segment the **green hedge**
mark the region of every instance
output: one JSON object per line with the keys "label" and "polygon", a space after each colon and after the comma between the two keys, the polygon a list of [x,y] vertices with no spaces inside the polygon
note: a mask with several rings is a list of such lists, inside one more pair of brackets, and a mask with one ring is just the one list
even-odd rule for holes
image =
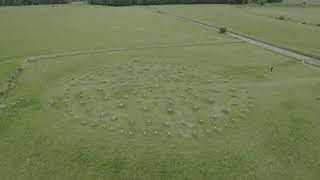
{"label": "green hedge", "polygon": [[69,3],[69,0],[0,0],[0,6],[13,6],[26,5],[30,5],[47,4],[60,4]]}

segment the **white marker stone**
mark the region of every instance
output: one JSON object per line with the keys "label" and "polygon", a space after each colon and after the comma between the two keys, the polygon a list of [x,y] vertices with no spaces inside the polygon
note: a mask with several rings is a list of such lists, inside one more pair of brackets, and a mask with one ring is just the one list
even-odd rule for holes
{"label": "white marker stone", "polygon": [[147,125],[150,125],[151,124],[151,120],[147,120],[146,124],[147,122]]}
{"label": "white marker stone", "polygon": [[135,121],[131,120],[129,121],[129,125],[133,126],[134,124],[135,126]]}
{"label": "white marker stone", "polygon": [[120,103],[122,104],[119,104],[120,109],[121,108],[124,108],[124,104]]}
{"label": "white marker stone", "polygon": [[193,110],[197,111],[201,108],[199,106],[195,105],[194,107],[193,105]]}
{"label": "white marker stone", "polygon": [[54,102],[52,98],[51,98],[48,104],[50,106],[54,106]]}
{"label": "white marker stone", "polygon": [[214,99],[210,98],[209,97],[208,101],[211,105],[212,104],[215,102]]}
{"label": "white marker stone", "polygon": [[148,111],[149,110],[148,107],[144,107],[143,109],[144,111]]}

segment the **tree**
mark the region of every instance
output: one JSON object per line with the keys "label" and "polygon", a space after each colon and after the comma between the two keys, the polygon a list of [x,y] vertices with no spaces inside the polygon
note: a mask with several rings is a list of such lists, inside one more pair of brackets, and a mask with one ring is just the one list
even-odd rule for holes
{"label": "tree", "polygon": [[271,3],[278,3],[283,1],[281,0],[269,0],[266,2]]}
{"label": "tree", "polygon": [[0,0],[0,6],[13,6],[26,5],[30,5],[47,4],[58,4],[69,3],[69,0]]}

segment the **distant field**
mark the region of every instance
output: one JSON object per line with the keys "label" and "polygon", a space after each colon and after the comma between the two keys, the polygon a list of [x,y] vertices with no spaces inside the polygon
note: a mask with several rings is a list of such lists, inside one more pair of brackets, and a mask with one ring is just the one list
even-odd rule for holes
{"label": "distant field", "polygon": [[304,23],[307,25],[319,25],[319,30],[320,28],[320,12],[319,14],[320,7],[310,7],[306,8],[300,7],[275,7],[265,6],[267,7],[255,8],[251,8],[250,11],[251,12],[257,15],[260,15],[272,18],[277,18],[281,16],[283,16],[286,20],[286,21],[298,23]]}
{"label": "distant field", "polygon": [[[255,38],[259,40],[274,44],[286,48],[320,56],[320,41],[316,38],[320,33],[320,27],[313,24],[319,24],[320,15],[316,12],[320,10],[320,7],[295,9],[296,8],[282,8],[275,6],[268,6],[264,7],[256,6],[241,6],[219,5],[179,5],[175,6],[158,6],[159,9],[200,21],[210,24],[227,28],[232,31]],[[285,20],[282,21],[274,18],[280,16],[289,17],[296,22]],[[302,24],[303,21],[310,23],[311,24]]]}
{"label": "distant field", "polygon": [[283,0],[283,4],[300,4],[304,2],[306,2],[308,4],[320,4],[320,1],[318,0]]}
{"label": "distant field", "polygon": [[[0,11],[1,29],[0,27],[1,40],[0,47],[1,51],[0,58],[0,69],[5,68],[2,64],[5,63],[13,70],[19,63],[26,57],[48,54],[91,50],[96,49],[117,48],[143,46],[165,43],[180,43],[201,42],[205,41],[212,42],[218,41],[222,38],[218,36],[213,36],[209,33],[200,33],[194,32],[195,26],[185,30],[184,23],[178,23],[174,31],[165,18],[136,7],[113,8],[100,6],[89,6],[81,4],[76,5],[58,5],[54,7],[48,6],[24,7],[1,7]],[[9,74],[8,69],[0,72],[0,84]],[[131,13],[136,15],[126,17],[127,21],[117,21],[127,15],[120,12]],[[131,21],[136,23],[126,23]],[[184,29],[183,33],[179,32]],[[160,22],[156,20],[160,18]]]}
{"label": "distant field", "polygon": [[[1,37],[0,79],[6,79],[29,56],[35,57],[14,81],[16,85],[7,98],[0,99],[0,179],[124,179],[155,180],[182,179],[186,180],[229,179],[319,179],[320,123],[319,119],[320,91],[320,71],[318,67],[300,63],[292,59],[252,46],[206,28],[176,19],[145,7],[109,7],[72,4],[54,7],[46,6],[0,8],[1,34],[7,34]],[[211,20],[213,12],[237,25],[236,14],[226,14],[225,10],[235,9],[239,16],[245,16],[240,8],[225,6],[156,6],[160,8],[183,14],[188,12],[189,16],[197,18],[201,7]],[[269,18],[258,16],[266,21],[275,22]],[[49,54],[46,58],[35,59],[44,54]],[[315,46],[310,49],[317,49],[317,42],[313,41]],[[305,43],[312,47],[307,38]],[[258,31],[259,27],[250,25]],[[288,44],[293,44],[289,37]]]}

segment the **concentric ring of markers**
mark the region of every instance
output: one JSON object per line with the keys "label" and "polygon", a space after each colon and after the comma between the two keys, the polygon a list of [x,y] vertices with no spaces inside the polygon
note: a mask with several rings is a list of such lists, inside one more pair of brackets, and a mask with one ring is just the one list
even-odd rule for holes
{"label": "concentric ring of markers", "polygon": [[119,63],[107,66],[100,66],[79,76],[69,77],[65,79],[64,93],[55,96],[48,100],[48,106],[58,111],[62,111],[68,114],[73,122],[85,127],[90,128],[100,129],[129,136],[141,135],[146,136],[193,137],[199,138],[217,133],[222,133],[228,128],[232,128],[234,124],[246,118],[248,113],[255,107],[253,99],[247,89],[232,87],[232,77],[226,77],[213,71],[204,70],[201,66],[158,63],[151,64],[134,62],[124,64]]}

